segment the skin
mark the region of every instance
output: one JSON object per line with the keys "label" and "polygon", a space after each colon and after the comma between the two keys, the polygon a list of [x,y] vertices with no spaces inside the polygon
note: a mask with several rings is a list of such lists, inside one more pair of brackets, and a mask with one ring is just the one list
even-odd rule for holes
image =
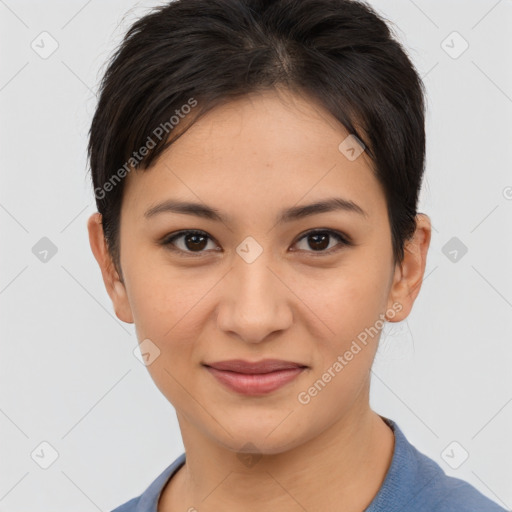
{"label": "skin", "polygon": [[[122,281],[108,253],[98,212],[88,219],[90,244],[118,318],[135,325],[139,342],[149,337],[161,353],[147,368],[156,384],[176,410],[186,452],[186,463],[165,486],[157,509],[162,512],[196,510],[205,511],[360,511],[367,507],[380,489],[393,456],[394,433],[369,406],[370,372],[380,334],[374,336],[306,405],[298,401],[298,394],[309,389],[365,329],[393,310],[393,322],[407,318],[422,284],[431,233],[430,218],[418,213],[415,236],[406,244],[404,262],[394,265],[385,196],[372,172],[371,162],[365,153],[352,162],[337,148],[349,133],[312,99],[281,89],[248,95],[213,110],[194,124],[148,171],[132,171],[126,178],[120,225],[120,260]],[[309,366],[299,376],[276,391],[257,397],[245,396],[225,388],[200,363],[238,358],[254,361],[266,358],[288,359]],[[275,220],[282,209],[339,196],[357,203],[368,216],[341,210],[321,213],[278,225]],[[230,219],[225,222],[168,212],[145,218],[144,211],[170,197],[210,205]],[[209,237],[199,249],[184,237],[175,241],[175,247],[189,252],[182,257],[158,241],[185,228],[204,231]],[[318,228],[334,230],[351,237],[354,245],[344,245],[331,236],[319,252],[306,232]],[[264,251],[250,264],[235,250],[250,235]],[[246,464],[237,455],[249,441],[255,448],[254,464]]]}

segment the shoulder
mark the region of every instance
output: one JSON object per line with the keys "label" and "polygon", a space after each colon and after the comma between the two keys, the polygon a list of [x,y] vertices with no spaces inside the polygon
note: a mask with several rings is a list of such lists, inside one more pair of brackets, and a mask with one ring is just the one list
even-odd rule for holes
{"label": "shoulder", "polygon": [[383,418],[393,430],[395,435],[395,447],[392,462],[380,491],[365,512],[386,512],[390,511],[411,512],[506,512],[506,510],[484,495],[473,486],[461,479],[448,476],[437,462],[421,452],[407,440],[405,436],[396,423],[389,419]]}
{"label": "shoulder", "polygon": [[434,503],[436,512],[505,512],[505,509],[485,496],[474,487],[468,483],[460,479],[448,476],[440,469],[442,473],[438,480],[433,487],[433,496],[438,500]]}
{"label": "shoulder", "polygon": [[133,498],[111,511],[112,512],[157,512],[157,505],[163,489],[168,482],[173,476],[176,471],[185,463],[186,457],[185,453],[183,453],[160,473],[157,477],[146,489],[140,496]]}
{"label": "shoulder", "polygon": [[111,512],[135,512],[137,508],[137,505],[139,501],[140,497],[136,497],[121,505],[112,510]]}
{"label": "shoulder", "polygon": [[474,487],[464,480],[447,475],[441,467],[432,459],[418,450],[411,443],[408,448],[409,455],[414,458],[417,469],[416,490],[417,494],[413,499],[416,508],[411,509],[420,512],[505,512],[505,509],[484,495]]}

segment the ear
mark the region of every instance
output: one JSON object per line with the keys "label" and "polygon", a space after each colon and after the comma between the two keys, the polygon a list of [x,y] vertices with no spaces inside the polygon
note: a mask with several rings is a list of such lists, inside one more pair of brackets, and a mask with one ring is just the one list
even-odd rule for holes
{"label": "ear", "polygon": [[101,213],[96,212],[89,217],[87,225],[90,245],[95,258],[99,265],[107,292],[113,304],[116,316],[121,320],[127,323],[133,323],[133,317],[126,291],[125,285],[120,278],[108,249],[107,241],[104,236]]}
{"label": "ear", "polygon": [[420,290],[424,275],[426,264],[426,260],[431,238],[431,225],[430,218],[424,214],[418,214],[416,217],[416,229],[413,237],[404,244],[404,260],[396,265],[393,280],[388,299],[388,308],[397,310],[391,306],[396,303],[400,303],[402,307],[393,318],[389,318],[388,321],[393,322],[398,322],[406,318],[409,314],[416,298]]}

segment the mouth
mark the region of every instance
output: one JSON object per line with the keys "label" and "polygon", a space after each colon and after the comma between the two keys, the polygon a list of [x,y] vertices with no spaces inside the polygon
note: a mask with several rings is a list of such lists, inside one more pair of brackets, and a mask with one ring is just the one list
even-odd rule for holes
{"label": "mouth", "polygon": [[252,362],[240,359],[235,359],[233,360],[229,360],[210,363],[203,363],[205,366],[223,371],[228,371],[246,374],[263,374],[283,370],[302,368],[306,368],[307,366],[300,363],[276,359],[265,359],[260,361]]}
{"label": "mouth", "polygon": [[211,363],[203,363],[203,365],[218,381],[229,389],[238,393],[246,395],[254,396],[266,394],[276,390],[295,379],[299,375],[309,367],[305,365],[295,362],[273,359],[269,359],[253,362],[238,359]]}

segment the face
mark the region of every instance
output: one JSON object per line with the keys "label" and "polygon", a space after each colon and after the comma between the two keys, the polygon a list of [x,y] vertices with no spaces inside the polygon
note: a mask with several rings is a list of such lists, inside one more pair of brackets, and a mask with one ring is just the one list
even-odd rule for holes
{"label": "face", "polygon": [[[97,218],[89,221],[91,242],[119,319],[135,323],[137,335],[157,357],[146,367],[160,390],[176,409],[180,425],[200,433],[224,447],[237,451],[249,440],[263,453],[278,453],[307,442],[342,421],[347,421],[367,410],[370,370],[385,315],[390,322],[405,319],[419,290],[429,238],[428,225],[405,261],[407,272],[393,263],[390,227],[385,198],[364,152],[355,160],[338,148],[349,134],[317,104],[306,98],[283,91],[253,94],[210,111],[169,148],[149,171],[132,171],[126,178],[120,222],[120,261],[123,283],[109,264]],[[272,391],[244,393],[224,385],[204,364],[234,359],[253,361],[276,359],[302,364],[293,378]],[[196,203],[203,215],[171,209],[168,201]],[[309,204],[338,200],[332,207],[304,209]]]}

